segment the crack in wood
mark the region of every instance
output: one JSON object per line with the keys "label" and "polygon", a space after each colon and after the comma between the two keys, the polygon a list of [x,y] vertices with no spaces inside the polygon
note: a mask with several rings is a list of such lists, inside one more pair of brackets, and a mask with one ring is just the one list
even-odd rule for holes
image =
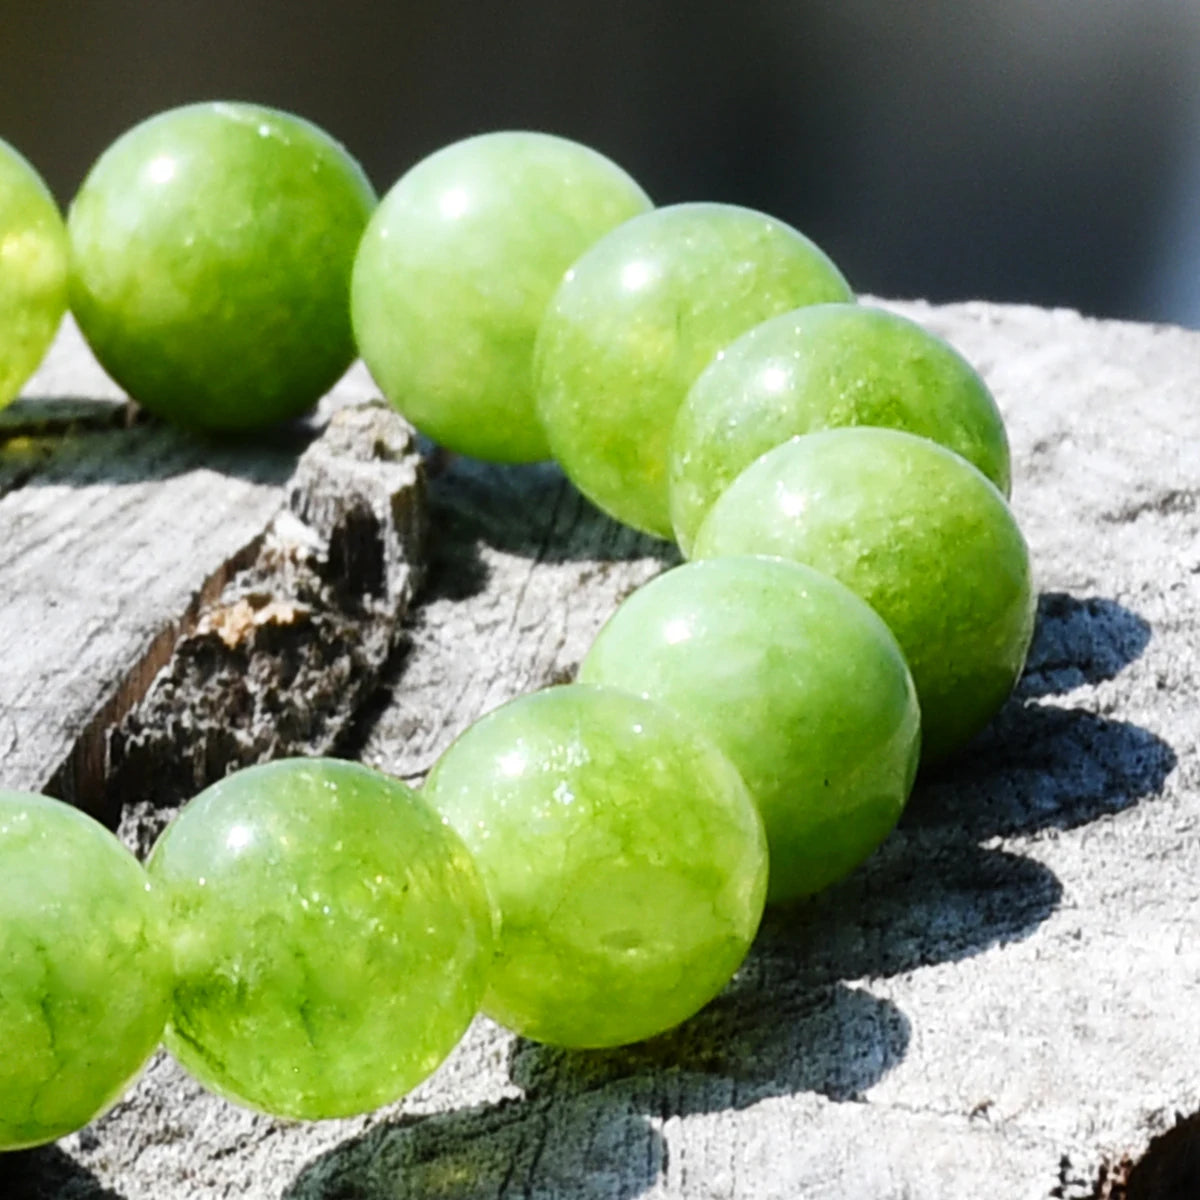
{"label": "crack in wood", "polygon": [[264,538],[261,533],[235,553],[204,581],[186,610],[154,638],[141,658],[136,661],[114,691],[85,725],[65,758],[54,771],[45,789],[48,794],[64,799],[114,825],[117,814],[105,805],[109,767],[109,740],[111,732],[143,701],[158,674],[171,660],[179,643],[190,635],[205,613],[237,574],[249,567],[259,555]]}
{"label": "crack in wood", "polygon": [[184,610],[157,633],[84,724],[45,788],[116,827],[125,809],[124,836],[145,852],[175,806],[232,769],[270,758],[328,752],[372,688],[394,647],[419,577],[426,523],[422,471],[411,428],[389,408],[378,403],[341,409],[299,459],[274,521],[231,555],[199,585]]}
{"label": "crack in wood", "polygon": [[252,560],[228,579],[175,644],[169,659],[137,702],[105,736],[105,761],[90,764],[110,815],[124,811],[123,836],[140,851],[147,851],[176,805],[235,768],[285,756],[328,754],[371,692],[400,637],[402,624],[419,581],[426,529],[423,472],[410,427],[387,406],[378,403],[340,410],[301,458],[287,489],[287,504],[265,534]]}

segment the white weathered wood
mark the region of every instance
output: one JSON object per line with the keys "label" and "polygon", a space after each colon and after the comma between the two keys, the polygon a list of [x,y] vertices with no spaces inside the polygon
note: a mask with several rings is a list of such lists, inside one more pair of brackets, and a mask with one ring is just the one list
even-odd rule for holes
{"label": "white weathered wood", "polygon": [[[1138,1150],[1179,1111],[1200,1107],[1200,873],[1200,333],[1086,320],[1072,313],[973,305],[900,305],[952,339],[988,376],[1009,422],[1015,457],[1015,506],[1032,548],[1043,594],[1039,632],[1020,691],[991,729],[956,765],[921,783],[899,831],[862,871],[806,907],[770,916],[744,969],[726,994],[675,1034],[626,1051],[574,1055],[535,1047],[479,1020],[447,1065],[405,1101],[368,1118],[310,1126],[280,1124],[209,1098],[160,1058],[122,1104],[88,1131],[22,1160],[25,1183],[35,1196],[176,1200],[225,1195],[314,1200],[657,1198],[664,1200],[957,1200],[961,1197],[1085,1200],[1107,1161]],[[416,778],[470,718],[516,693],[566,676],[621,595],[670,561],[670,551],[599,518],[548,466],[505,470],[452,460],[432,481],[429,587],[382,699],[360,719],[355,748],[380,766]]]}

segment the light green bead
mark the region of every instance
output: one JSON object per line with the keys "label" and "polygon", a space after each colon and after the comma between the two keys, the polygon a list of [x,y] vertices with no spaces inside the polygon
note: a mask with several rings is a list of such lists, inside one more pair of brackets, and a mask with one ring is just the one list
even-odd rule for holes
{"label": "light green bead", "polygon": [[694,383],[675,420],[670,449],[670,505],[675,534],[686,554],[705,514],[723,490],[758,456],[794,436],[829,428],[860,425],[892,427],[933,439],[972,461],[1007,496],[1010,484],[1009,448],[1002,417],[984,381],[952,347],[916,323],[884,310],[864,305],[831,304],[808,307],[767,320],[724,349]]}
{"label": "light green bead", "polygon": [[532,1039],[573,1047],[600,1047],[637,1041],[670,1028],[691,1015],[723,988],[746,954],[760,920],[766,884],[766,846],[761,820],[735,768],[703,734],[667,708],[616,690],[574,684],[520,697],[478,721],[456,741],[437,764],[426,785],[426,795],[460,833],[477,860],[500,917],[498,948],[483,1009],[498,1021]]}
{"label": "light green bead", "polygon": [[198,1080],[224,1097],[281,1116],[310,1119],[358,1114],[398,1098],[433,1071],[459,1040],[478,1008],[491,949],[491,914],[478,872],[460,841],[406,785],[353,763],[295,759],[244,770],[207,789],[188,804],[159,839],[147,867],[168,898],[177,983],[165,1040],[169,1049]]}
{"label": "light green bead", "polygon": [[355,265],[352,294],[354,328],[360,351],[381,389],[404,415],[431,438],[454,451],[502,462],[533,461],[550,455],[534,410],[532,363],[534,340],[546,304],[570,264],[603,234],[652,205],[637,183],[609,159],[575,142],[541,133],[503,132],[478,136],[448,146],[415,165],[387,194],[367,229]]}
{"label": "light green bead", "polygon": [[294,115],[247,104],[205,103],[167,111],[136,126],[111,145],[93,167],[69,210],[72,312],[101,364],[140,404],[161,417],[190,427],[222,431],[246,430],[301,414],[332,386],[355,358],[349,310],[349,282],[355,249],[377,200],[369,182],[345,149],[318,128]]}
{"label": "light green bead", "polygon": [[604,626],[580,668],[580,680],[634,691],[676,710],[709,735],[738,769],[763,815],[770,852],[769,902],[789,900],[823,889],[865,859],[894,827],[911,789],[919,752],[919,711],[911,677],[895,638],[869,606],[836,580],[799,564],[776,559],[742,556],[693,563],[671,570],[634,592]]}
{"label": "light green bead", "polygon": [[830,260],[807,238],[773,217],[735,206],[705,203],[672,206],[638,217],[605,236],[571,268],[547,308],[538,337],[535,366],[538,411],[553,454],[579,489],[601,508],[627,524],[668,538],[672,535],[667,496],[667,450],[673,419],[689,388],[718,351],[764,319],[803,305],[852,299],[850,288]]}
{"label": "light green bead", "polygon": [[749,553],[783,556],[833,575],[866,600],[887,623],[905,654],[916,686],[922,718],[922,760],[929,763],[960,749],[999,710],[1019,676],[1033,632],[1036,601],[1027,546],[1001,492],[966,460],[928,439],[888,429],[858,427],[808,434],[774,448],[746,469],[719,498],[700,527],[693,552],[697,559]]}
{"label": "light green bead", "polygon": [[84,1126],[118,1099],[160,1040],[169,1005],[171,983],[169,954],[158,916],[159,903],[141,866],[107,829],[71,806],[42,796],[0,790],[0,1152],[49,1142]]}
{"label": "light green bead", "polygon": [[33,167],[12,147],[0,139],[0,409],[9,403],[41,362],[54,337],[67,306],[67,238],[57,204]]}

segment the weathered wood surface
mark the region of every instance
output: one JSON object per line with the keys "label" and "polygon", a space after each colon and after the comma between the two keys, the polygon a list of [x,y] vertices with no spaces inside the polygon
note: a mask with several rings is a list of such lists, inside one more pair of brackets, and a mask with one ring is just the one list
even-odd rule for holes
{"label": "weathered wood surface", "polygon": [[[1032,548],[1042,590],[1039,630],[1025,678],[993,728],[954,766],[921,782],[899,831],[864,869],[811,905],[770,916],[747,964],[727,993],[678,1032],[628,1051],[571,1055],[534,1046],[479,1020],[443,1069],[405,1101],[368,1118],[310,1126],[284,1125],[208,1098],[161,1057],[117,1109],[80,1135],[12,1161],[19,1195],[170,1200],[231,1195],[299,1200],[701,1198],[716,1200],[956,1200],[960,1197],[1085,1200],[1110,1164],[1200,1103],[1200,631],[1200,334],[1085,320],[1071,313],[972,305],[936,309],[900,305],[952,339],[988,376],[1009,422],[1015,457],[1015,506]],[[668,547],[620,529],[594,512],[548,466],[504,470],[452,459],[431,477],[428,579],[384,688],[362,713],[342,748],[414,780],[472,717],[519,691],[569,676],[592,634],[623,594],[672,561]]]}
{"label": "weathered wood surface", "polygon": [[[68,323],[47,362],[18,402],[0,414],[0,644],[5,670],[0,687],[0,753],[6,786],[51,791],[111,819],[122,792],[187,795],[226,763],[330,747],[392,649],[397,617],[411,596],[410,566],[419,563],[424,509],[418,459],[409,428],[383,407],[343,414],[320,436],[332,412],[372,393],[362,371],[345,379],[315,417],[250,444],[210,443],[155,423],[140,423]],[[158,704],[129,717],[173,655],[176,677],[157,679]],[[265,644],[282,628],[290,632],[286,647]],[[345,561],[374,553],[378,563]]]}

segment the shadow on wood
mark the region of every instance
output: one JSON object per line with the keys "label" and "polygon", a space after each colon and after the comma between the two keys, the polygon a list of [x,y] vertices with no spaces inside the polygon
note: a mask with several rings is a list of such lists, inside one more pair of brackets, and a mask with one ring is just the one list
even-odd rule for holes
{"label": "shadow on wood", "polygon": [[1036,631],[1015,695],[1026,699],[1067,693],[1080,686],[1114,678],[1123,669],[1141,656],[1152,638],[1151,626],[1143,617],[1113,600],[1103,597],[1076,597],[1062,592],[1046,592],[1039,595]]}
{"label": "shadow on wood", "polygon": [[536,1175],[540,1185],[538,1194],[560,1200],[633,1200],[650,1188],[665,1168],[667,1144],[655,1126],[617,1091],[599,1106],[588,1098],[546,1097],[535,1102],[518,1101],[419,1118],[405,1118],[378,1126],[315,1160],[284,1190],[282,1200],[492,1200]]}
{"label": "shadow on wood", "polygon": [[652,1186],[665,1170],[665,1145],[657,1126],[670,1117],[749,1106],[767,1097],[816,1091],[836,1099],[855,1099],[902,1056],[909,1037],[908,1023],[893,1005],[860,989],[836,986],[753,1011],[721,999],[676,1031],[634,1047],[614,1051],[568,1052],[517,1039],[510,1050],[510,1077],[525,1091],[525,1098],[448,1113],[401,1118],[341,1144],[309,1165],[285,1192],[286,1200],[369,1200],[436,1197],[448,1200],[490,1200],[505,1193],[506,1180],[537,1176],[544,1194],[567,1200],[633,1199]]}
{"label": "shadow on wood", "polygon": [[[517,1038],[510,1051],[509,1074],[531,1100],[544,1096],[566,1097],[591,1093],[616,1085],[646,1116],[667,1117],[745,1108],[767,1098],[812,1092],[836,1101],[855,1101],[904,1057],[911,1033],[909,1021],[894,1004],[861,988],[838,983],[817,987],[797,986],[793,978],[777,990],[740,988],[737,982],[681,1027],[637,1045],[612,1050],[568,1051]],[[761,963],[748,966],[752,975],[761,971]]]}
{"label": "shadow on wood", "polygon": [[550,564],[574,561],[620,562],[651,557],[660,558],[666,567],[681,560],[675,544],[623,525],[600,511],[578,492],[555,463],[543,462],[516,466],[486,463],[457,456],[448,456],[441,471],[432,476],[430,492],[431,519],[436,527],[443,520],[451,521],[461,537],[470,536],[500,551]]}
{"label": "shadow on wood", "polygon": [[257,439],[219,441],[182,431],[158,422],[145,422],[129,428],[85,428],[38,435],[9,435],[0,428],[0,454],[13,455],[30,447],[29,437],[36,436],[42,452],[36,470],[21,481],[23,486],[80,489],[98,486],[158,482],[200,469],[256,483],[281,485],[289,478],[299,455],[317,434],[310,425],[297,422]]}
{"label": "shadow on wood", "polygon": [[1173,748],[1155,734],[1134,723],[1103,717],[1084,709],[1013,700],[960,758],[920,781],[900,825],[906,829],[965,829],[976,841],[999,835],[1030,834],[1047,829],[1069,830],[1132,807],[1159,794],[1178,761]]}
{"label": "shadow on wood", "polygon": [[121,1194],[103,1186],[95,1176],[55,1144],[24,1151],[2,1155],[0,1167],[4,1172],[0,1193],[8,1200],[124,1200]]}

